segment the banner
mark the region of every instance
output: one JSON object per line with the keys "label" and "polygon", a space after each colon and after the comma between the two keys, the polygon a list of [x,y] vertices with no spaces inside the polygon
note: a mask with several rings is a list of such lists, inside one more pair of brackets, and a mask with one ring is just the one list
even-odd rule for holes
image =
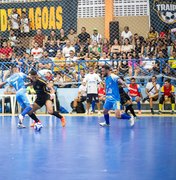
{"label": "banner", "polygon": [[70,28],[72,28],[76,30],[77,26],[77,1],[69,0],[58,0],[56,1],[52,1],[34,2],[14,3],[9,3],[1,4],[0,7],[0,32],[3,33],[7,33],[8,30],[9,32],[10,26],[9,28],[8,18],[11,14],[13,8],[16,8],[19,15],[21,15],[22,11],[25,11],[30,21],[30,25],[32,32],[34,32],[39,28],[41,28],[44,32],[48,34],[49,33],[51,29],[58,30],[62,28],[66,31],[66,34],[68,32]]}
{"label": "banner", "polygon": [[155,28],[155,30],[159,32],[174,28],[176,27],[176,0],[150,0],[150,16],[151,26]]}

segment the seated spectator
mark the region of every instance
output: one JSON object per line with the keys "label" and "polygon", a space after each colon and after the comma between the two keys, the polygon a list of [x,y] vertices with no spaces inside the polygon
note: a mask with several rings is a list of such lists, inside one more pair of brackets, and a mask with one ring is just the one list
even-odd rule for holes
{"label": "seated spectator", "polygon": [[126,38],[124,41],[124,43],[121,48],[121,52],[123,53],[123,52],[127,53],[131,52],[134,48],[133,49],[133,45],[131,45],[129,39]]}
{"label": "seated spectator", "polygon": [[111,48],[110,53],[111,51],[111,57],[112,55],[112,54],[116,53],[118,56],[121,52],[121,46],[118,40],[116,39],[115,38],[114,43]]}
{"label": "seated spectator", "polygon": [[58,86],[59,87],[64,87],[63,82],[64,84],[63,74],[62,73],[58,71],[55,76],[54,79],[54,84]]}
{"label": "seated spectator", "polygon": [[53,61],[48,57],[48,53],[45,51],[44,50],[43,56],[39,61],[38,67],[40,71],[41,70],[44,69],[53,70]]}
{"label": "seated spectator", "polygon": [[0,59],[3,59],[3,62],[6,61],[10,62],[9,61],[11,60],[13,51],[11,47],[8,47],[7,42],[3,42],[2,46],[4,47],[0,48]]}
{"label": "seated spectator", "polygon": [[174,114],[175,106],[175,93],[174,86],[171,84],[169,79],[167,79],[164,84],[161,88],[161,92],[162,94],[159,101],[159,114],[162,113],[163,104],[164,102],[168,102],[172,104],[171,105],[172,112],[170,113]]}
{"label": "seated spectator", "polygon": [[81,45],[85,45],[87,42],[89,38],[90,40],[90,34],[86,32],[86,28],[84,27],[82,27],[81,30],[81,32],[78,36],[79,42]]}
{"label": "seated spectator", "polygon": [[31,55],[32,55],[35,61],[39,61],[42,56],[43,52],[43,49],[39,47],[38,43],[36,42],[35,41],[34,46],[31,51]]}
{"label": "seated spectator", "polygon": [[87,97],[87,89],[86,84],[87,83],[83,82],[82,83],[79,87],[78,91],[78,95],[71,104],[71,106],[73,109],[72,113],[73,112],[80,113],[85,113],[85,109],[82,103],[86,101]]}
{"label": "seated spectator", "polygon": [[140,54],[138,53],[143,54],[144,54],[144,48],[143,43],[141,43],[139,39],[137,40],[136,41],[134,51],[137,53],[135,54]]}
{"label": "seated spectator", "polygon": [[153,105],[153,101],[157,101],[158,100],[160,85],[156,83],[157,78],[156,76],[152,76],[151,82],[148,82],[146,86],[146,90],[145,91],[147,96],[144,98],[142,102],[144,103],[146,100],[149,100],[150,105],[151,113],[154,114]]}
{"label": "seated spectator", "polygon": [[91,39],[92,41],[96,41],[97,43],[101,43],[102,41],[102,36],[99,32],[98,34],[98,29],[96,28],[93,29],[93,34],[91,35]]}
{"label": "seated spectator", "polygon": [[37,29],[37,34],[34,36],[33,40],[33,44],[37,43],[38,45],[38,47],[43,48],[46,42],[46,36],[43,34],[41,29]]}
{"label": "seated spectator", "polygon": [[156,45],[157,45],[155,41],[156,40],[152,40],[150,41],[146,44],[145,51],[146,55],[149,54],[157,55],[156,54]]}
{"label": "seated spectator", "polygon": [[176,41],[176,28],[172,28],[174,29],[171,29],[171,38],[172,42]]}
{"label": "seated spectator", "polygon": [[74,42],[75,40],[76,38],[77,40],[77,35],[74,29],[72,28],[71,28],[68,35],[67,36],[68,40],[70,40],[70,42]]}
{"label": "seated spectator", "polygon": [[122,53],[122,57],[119,62],[119,72],[124,75],[125,75],[129,72],[129,68],[128,64],[127,55],[126,53]]}
{"label": "seated spectator", "polygon": [[176,51],[176,40],[175,39],[173,43],[172,44],[171,49],[171,53],[172,55],[173,51]]}
{"label": "seated spectator", "polygon": [[55,30],[51,30],[50,34],[47,38],[47,42],[50,43],[51,41],[58,42],[56,41],[60,38],[59,37],[56,33]]}
{"label": "seated spectator", "polygon": [[63,48],[62,53],[65,58],[68,58],[70,56],[70,52],[72,49],[75,53],[75,49],[72,45],[71,47],[71,43],[70,40],[66,40],[66,46]]}
{"label": "seated spectator", "polygon": [[107,64],[112,66],[112,62],[108,56],[105,52],[103,52],[101,57],[100,58],[98,63],[99,69],[104,65]]}
{"label": "seated spectator", "polygon": [[105,37],[103,40],[102,48],[102,52],[104,52],[109,55],[110,53],[110,46],[109,42]]}
{"label": "seated spectator", "polygon": [[93,66],[93,67],[97,67],[98,64],[97,59],[93,54],[94,53],[89,53],[87,57],[85,57],[86,63],[87,68],[88,67]]}
{"label": "seated spectator", "polygon": [[78,41],[78,40],[77,36],[74,41],[71,41],[71,47],[72,45],[75,49],[75,53],[77,56],[79,52],[80,54],[80,50],[81,48]]}
{"label": "seated spectator", "polygon": [[131,82],[128,87],[128,93],[132,101],[138,102],[137,103],[138,111],[138,115],[141,115],[141,104],[140,102],[142,98],[141,88],[140,87],[136,82],[135,78],[131,78]]}
{"label": "seated spectator", "polygon": [[148,72],[152,72],[153,69],[155,65],[155,61],[153,57],[153,54],[151,53],[149,53],[144,59],[142,62],[142,68],[146,71],[143,73]]}
{"label": "seated spectator", "polygon": [[53,59],[54,65],[54,72],[61,71],[59,70],[64,70],[65,64],[66,64],[65,59],[63,56],[61,51],[57,51],[56,57]]}
{"label": "seated spectator", "polygon": [[151,42],[151,41],[155,40],[154,41],[158,38],[158,33],[159,32],[155,31],[154,27],[150,27],[150,29],[147,36],[147,41]]}
{"label": "seated spectator", "polygon": [[168,62],[170,66],[174,71],[170,70],[170,74],[172,75],[176,75],[176,51],[173,51],[172,54],[172,56],[170,57]]}
{"label": "seated spectator", "polygon": [[59,39],[60,41],[61,46],[65,45],[66,44],[66,40],[68,40],[67,35],[66,37],[64,29],[60,29]]}
{"label": "seated spectator", "polygon": [[70,50],[69,55],[69,56],[66,60],[66,66],[70,67],[74,67],[74,69],[77,69],[78,71],[78,67],[75,67],[77,64],[77,60],[78,60],[76,56],[74,51],[72,50]]}
{"label": "seated spectator", "polygon": [[9,38],[10,45],[12,48],[16,47],[19,42],[19,40],[17,40],[17,36],[16,38],[15,34],[13,30],[10,30],[9,36],[8,40]]}
{"label": "seated spectator", "polygon": [[50,40],[48,45],[46,45],[45,51],[49,52],[48,53],[48,55],[52,60],[56,55],[56,54],[59,49],[56,43],[54,42],[56,41]]}
{"label": "seated spectator", "polygon": [[93,53],[96,58],[100,58],[101,48],[99,44],[98,45],[97,41],[92,41],[92,42],[89,46],[89,53]]}
{"label": "seated spectator", "polygon": [[130,32],[132,31],[130,31],[128,26],[126,26],[124,27],[124,31],[122,31],[121,35],[121,40],[123,44],[125,41],[125,39],[129,39],[129,43],[132,43],[133,37],[132,33]]}
{"label": "seated spectator", "polygon": [[117,53],[113,53],[111,59],[112,60],[112,64],[113,68],[119,69],[119,61],[118,60],[119,58]]}
{"label": "seated spectator", "polygon": [[139,65],[137,61],[137,59],[133,58],[132,54],[131,53],[127,53],[129,54],[126,56],[128,56],[128,60],[129,74],[130,78],[132,76],[137,76],[140,71],[139,66],[137,65]]}
{"label": "seated spectator", "polygon": [[46,81],[52,81],[53,80],[53,76],[51,72],[50,71],[46,72],[46,73],[45,77]]}

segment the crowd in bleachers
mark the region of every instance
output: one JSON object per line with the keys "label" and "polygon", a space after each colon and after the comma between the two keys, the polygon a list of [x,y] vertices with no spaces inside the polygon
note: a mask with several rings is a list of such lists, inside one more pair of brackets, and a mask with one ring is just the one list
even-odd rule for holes
{"label": "crowd in bleachers", "polygon": [[176,66],[176,29],[168,29],[161,32],[156,32],[152,26],[146,37],[140,36],[138,33],[132,34],[128,26],[125,27],[119,38],[115,39],[111,42],[100,34],[97,28],[92,29],[92,34],[86,33],[86,27],[81,27],[81,33],[77,33],[72,27],[67,35],[62,28],[59,32],[52,29],[48,36],[43,33],[41,29],[37,30],[36,34],[31,33],[30,28],[30,24],[25,12],[22,12],[22,16],[20,17],[14,8],[9,18],[9,22],[11,29],[7,37],[0,36],[0,58],[1,62],[15,62],[20,67],[21,71],[26,73],[32,68],[36,69],[43,76],[47,79],[54,79],[57,84],[58,82],[62,88],[64,82],[76,82],[81,80],[85,75],[88,66],[94,66],[94,67],[98,73],[103,64],[108,63],[116,74],[120,74],[131,77],[140,75],[165,74],[171,76],[175,76]]}

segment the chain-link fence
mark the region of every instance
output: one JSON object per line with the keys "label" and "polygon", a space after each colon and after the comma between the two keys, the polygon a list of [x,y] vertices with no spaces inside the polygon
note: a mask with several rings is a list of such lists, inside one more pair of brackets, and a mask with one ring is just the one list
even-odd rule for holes
{"label": "chain-link fence", "polygon": [[101,74],[101,69],[102,61],[106,61],[112,67],[112,71],[117,73],[117,75],[123,75],[127,79],[133,76],[140,79],[139,82],[143,82],[145,76],[151,77],[154,74],[167,77],[174,79],[176,75],[176,28],[176,16],[175,1],[169,0],[164,2],[153,0],[149,2],[149,0],[68,0],[54,0],[50,1],[38,0],[1,0],[0,13],[0,45],[1,79],[4,79],[8,74],[9,67],[11,63],[17,64],[23,72],[28,73],[31,68],[35,69],[45,76],[56,81],[71,83],[79,82],[84,76],[89,66],[94,66],[97,72]]}

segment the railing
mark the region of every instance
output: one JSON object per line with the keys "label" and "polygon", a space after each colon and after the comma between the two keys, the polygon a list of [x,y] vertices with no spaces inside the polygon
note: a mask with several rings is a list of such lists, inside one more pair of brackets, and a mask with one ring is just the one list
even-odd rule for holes
{"label": "railing", "polygon": [[[167,63],[169,59],[152,59],[155,63],[154,67],[149,71],[148,69],[145,69],[142,63],[135,59],[130,60],[121,60],[117,59],[119,60],[88,60],[68,61],[70,62],[64,61],[59,61],[57,65],[53,63],[51,69],[47,69],[54,74],[59,72],[63,75],[67,76],[68,77],[73,81],[66,84],[80,84],[81,78],[81,70],[88,72],[88,67],[94,65],[95,68],[97,73],[101,74],[101,66],[105,64],[111,67],[113,72],[117,71],[117,75],[122,76],[128,82],[130,81],[131,77],[135,77],[137,82],[138,83],[143,85],[146,84],[151,77],[152,75],[156,75],[158,77],[158,81],[162,86],[163,78],[169,78],[176,86],[176,69],[171,68],[169,64]],[[2,62],[1,60],[0,65],[0,78],[2,81],[6,78],[5,74],[6,72],[8,76],[9,75],[11,65],[16,63],[8,62]],[[44,77],[43,73],[40,74],[41,70],[37,67],[39,62],[35,62],[35,64],[32,64],[24,63],[23,67],[22,72],[28,74],[31,69],[36,70],[44,79]],[[126,71],[124,71],[120,69],[118,63],[122,63],[126,62]],[[58,64],[60,63],[65,63],[65,64],[64,68],[59,65]],[[53,72],[55,67],[57,67],[57,72]],[[145,60],[145,62],[150,61],[152,60],[148,59]],[[75,75],[77,75],[77,79],[75,79]]]}

